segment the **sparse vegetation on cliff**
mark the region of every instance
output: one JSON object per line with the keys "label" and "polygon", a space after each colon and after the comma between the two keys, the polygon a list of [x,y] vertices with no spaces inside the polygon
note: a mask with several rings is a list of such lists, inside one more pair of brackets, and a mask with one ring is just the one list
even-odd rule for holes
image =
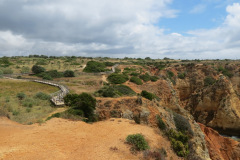
{"label": "sparse vegetation on cliff", "polygon": [[143,135],[139,134],[131,134],[133,135],[128,135],[126,139],[126,140],[128,143],[133,145],[133,149],[140,151],[145,150],[150,148],[148,144]]}

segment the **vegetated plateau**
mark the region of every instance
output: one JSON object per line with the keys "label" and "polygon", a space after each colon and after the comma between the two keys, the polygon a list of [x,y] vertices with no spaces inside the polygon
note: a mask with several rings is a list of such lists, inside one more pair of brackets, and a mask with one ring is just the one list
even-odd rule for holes
{"label": "vegetated plateau", "polygon": [[[5,143],[0,143],[0,159],[9,159],[25,157],[29,159],[38,158],[43,159],[76,159],[80,157],[84,159],[183,159],[211,159],[215,160],[222,159],[240,159],[240,148],[239,139],[234,139],[221,136],[221,134],[238,137],[240,136],[240,87],[239,82],[240,61],[236,60],[174,60],[167,58],[162,59],[140,58],[117,58],[99,57],[95,58],[89,57],[62,57],[31,55],[27,57],[0,57],[0,117],[5,117],[0,119],[0,141]],[[65,106],[56,106],[50,101],[52,93],[57,92],[59,88],[49,85],[32,82],[31,79],[40,79],[66,85],[71,92],[64,98]],[[33,146],[42,142],[42,147]],[[9,138],[14,131],[18,133]],[[117,64],[114,73],[112,67]],[[16,143],[18,147],[13,148]],[[79,146],[82,150],[78,150]]]}

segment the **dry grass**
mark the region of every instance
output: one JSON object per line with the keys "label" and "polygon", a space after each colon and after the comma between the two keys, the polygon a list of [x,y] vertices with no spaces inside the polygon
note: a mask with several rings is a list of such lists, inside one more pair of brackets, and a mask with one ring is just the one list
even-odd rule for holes
{"label": "dry grass", "polygon": [[98,90],[102,87],[102,76],[100,75],[79,75],[78,77],[68,78],[60,78],[55,80],[58,81],[63,84],[67,86],[69,86],[68,87],[72,93],[74,93],[79,94],[83,92],[92,93]]}
{"label": "dry grass", "polygon": [[[37,122],[44,117],[45,117],[55,110],[56,109],[51,106],[51,104],[49,100],[42,100],[35,98],[34,97],[35,93],[42,92],[47,94],[55,92],[60,89],[55,87],[43,84],[32,82],[30,82],[19,80],[0,79],[0,105],[1,103],[0,109],[6,111],[11,119],[20,123],[27,124],[29,124]],[[22,100],[20,100],[15,96],[20,92],[22,92],[26,94],[26,98]],[[31,106],[26,105],[26,103],[31,104]]]}

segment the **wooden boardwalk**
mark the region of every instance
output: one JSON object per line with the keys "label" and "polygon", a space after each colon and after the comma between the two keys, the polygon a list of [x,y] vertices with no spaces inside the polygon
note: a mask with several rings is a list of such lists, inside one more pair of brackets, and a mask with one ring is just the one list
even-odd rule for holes
{"label": "wooden boardwalk", "polygon": [[[22,78],[21,79],[13,78],[15,76],[21,76],[25,74],[11,74],[9,75],[3,75],[3,78],[22,80],[31,81],[35,82],[49,85],[58,87],[60,90],[54,93],[50,94],[51,98],[51,100],[56,106],[60,106],[65,104],[64,102],[64,98],[69,92],[68,88],[67,87],[67,86],[60,84],[57,83],[53,81],[43,80],[38,79]],[[102,74],[104,74],[113,73],[115,72],[115,68],[119,65],[118,64],[114,64],[116,65],[112,66],[112,71],[108,71],[107,73],[106,72],[102,72]]]}

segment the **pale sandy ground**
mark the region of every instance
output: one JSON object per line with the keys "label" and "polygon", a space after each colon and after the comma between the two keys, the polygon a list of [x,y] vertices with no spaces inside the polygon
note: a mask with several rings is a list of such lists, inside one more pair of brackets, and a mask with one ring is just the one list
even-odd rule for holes
{"label": "pale sandy ground", "polygon": [[[158,133],[156,129],[151,128],[147,126],[134,124],[135,122],[124,119],[115,119],[89,124],[78,121],[72,121],[55,118],[40,126],[38,124],[30,125],[22,125],[11,121],[6,118],[0,118],[0,160],[43,160],[47,159],[52,160],[72,160],[76,159],[83,160],[109,160],[138,159],[142,157],[142,153],[136,154],[138,155],[131,154],[129,145],[124,143],[127,135],[132,134],[141,133],[145,136],[149,143],[151,148],[155,148],[164,147],[168,153],[168,160],[172,156],[173,159],[178,159],[172,153],[169,142]],[[111,147],[116,147],[118,150],[110,150]]]}

